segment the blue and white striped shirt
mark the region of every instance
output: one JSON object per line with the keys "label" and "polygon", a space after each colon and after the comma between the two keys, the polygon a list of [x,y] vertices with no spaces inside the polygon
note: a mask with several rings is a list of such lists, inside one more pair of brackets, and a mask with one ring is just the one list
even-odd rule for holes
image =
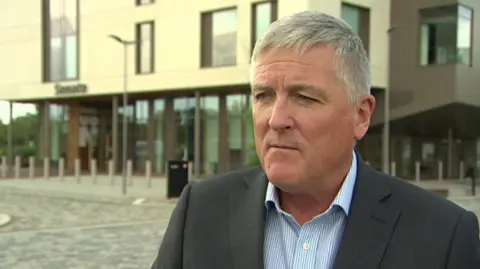
{"label": "blue and white striped shirt", "polygon": [[344,230],[346,221],[348,215],[357,173],[357,165],[355,153],[353,153],[352,165],[342,186],[328,210],[301,226],[292,216],[281,209],[280,206],[275,186],[269,182],[267,189],[265,204],[267,208],[264,249],[264,259],[265,269],[331,269],[333,265]]}

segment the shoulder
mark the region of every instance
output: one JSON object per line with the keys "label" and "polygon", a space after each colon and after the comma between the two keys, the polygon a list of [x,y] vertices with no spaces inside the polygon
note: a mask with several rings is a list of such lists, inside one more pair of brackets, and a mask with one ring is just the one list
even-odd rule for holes
{"label": "shoulder", "polygon": [[203,197],[207,196],[216,197],[220,195],[229,193],[233,189],[245,184],[249,181],[252,180],[262,172],[262,169],[258,166],[255,167],[242,169],[230,172],[223,174],[217,175],[195,182],[191,184],[191,194],[196,196],[198,195]]}
{"label": "shoulder", "polygon": [[390,198],[386,199],[385,203],[400,211],[404,217],[412,217],[418,221],[423,220],[429,223],[434,222],[438,222],[439,225],[453,225],[468,211],[459,205],[435,193],[431,190],[425,189],[405,180],[379,173],[379,180],[383,180],[389,187],[391,191]]}

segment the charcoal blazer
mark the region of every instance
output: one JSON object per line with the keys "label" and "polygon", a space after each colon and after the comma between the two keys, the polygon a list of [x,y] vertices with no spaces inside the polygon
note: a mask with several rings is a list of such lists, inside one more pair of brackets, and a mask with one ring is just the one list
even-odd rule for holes
{"label": "charcoal blazer", "polygon": [[[472,213],[443,198],[404,181],[378,172],[366,164],[357,154],[358,170],[350,212],[334,265],[335,269],[480,269],[480,243],[477,217]],[[267,182],[266,173],[259,167],[233,172],[196,183],[189,184],[184,190],[173,212],[152,269],[264,269],[263,254],[266,208],[265,201]]]}

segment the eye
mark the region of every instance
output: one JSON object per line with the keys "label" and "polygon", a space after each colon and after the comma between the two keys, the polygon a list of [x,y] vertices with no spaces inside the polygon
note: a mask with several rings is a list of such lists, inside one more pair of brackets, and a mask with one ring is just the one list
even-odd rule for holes
{"label": "eye", "polygon": [[258,93],[254,95],[254,99],[257,101],[272,97],[273,94],[271,93],[265,92],[261,92],[259,93]]}
{"label": "eye", "polygon": [[315,101],[315,99],[309,97],[301,94],[299,94],[296,96],[299,100],[306,101]]}

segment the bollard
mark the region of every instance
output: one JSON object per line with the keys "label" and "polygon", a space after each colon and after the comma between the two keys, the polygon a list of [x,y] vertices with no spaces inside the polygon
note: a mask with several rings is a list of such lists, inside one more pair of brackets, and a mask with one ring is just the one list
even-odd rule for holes
{"label": "bollard", "polygon": [[459,180],[462,181],[464,180],[465,170],[464,166],[464,162],[462,160],[459,165]]}
{"label": "bollard", "polygon": [[391,171],[391,176],[396,177],[396,163],[394,160],[391,164],[390,173]]}
{"label": "bollard", "polygon": [[439,161],[438,164],[438,179],[439,181],[443,181],[443,161]]}
{"label": "bollard", "polygon": [[115,185],[114,168],[114,164],[113,160],[109,160],[108,163],[108,174],[110,181],[110,183],[112,186]]}
{"label": "bollard", "polygon": [[145,166],[146,164],[145,171],[145,175],[147,183],[147,187],[150,188],[152,187],[152,183],[151,168],[151,162],[148,160],[147,159]]}
{"label": "bollard", "polygon": [[7,176],[7,170],[8,172],[7,163],[7,158],[6,156],[2,156],[1,160],[2,164],[1,162],[2,170],[2,178],[6,178]]}
{"label": "bollard", "polygon": [[34,179],[35,175],[35,157],[31,156],[29,158],[29,179]]}
{"label": "bollard", "polygon": [[91,159],[90,168],[91,175],[92,179],[92,183],[95,184],[97,184],[97,164],[96,159]]}
{"label": "bollard", "polygon": [[129,186],[132,186],[133,185],[132,168],[132,162],[131,160],[127,160],[127,167],[126,171],[127,179],[129,183]]}
{"label": "bollard", "polygon": [[15,179],[19,179],[20,177],[20,172],[21,160],[20,156],[16,156],[15,159],[14,177]]}
{"label": "bollard", "polygon": [[415,163],[415,179],[418,183],[420,180],[420,162],[418,161],[416,162]]}
{"label": "bollard", "polygon": [[65,162],[64,158],[60,157],[58,163],[58,176],[60,181],[64,181],[65,167]]}
{"label": "bollard", "polygon": [[78,182],[79,184],[81,180],[80,173],[80,159],[78,158],[76,158],[74,164],[74,172],[77,184]]}
{"label": "bollard", "polygon": [[47,180],[49,179],[49,167],[50,169],[49,163],[49,159],[50,158],[46,157],[44,159],[44,179]]}

